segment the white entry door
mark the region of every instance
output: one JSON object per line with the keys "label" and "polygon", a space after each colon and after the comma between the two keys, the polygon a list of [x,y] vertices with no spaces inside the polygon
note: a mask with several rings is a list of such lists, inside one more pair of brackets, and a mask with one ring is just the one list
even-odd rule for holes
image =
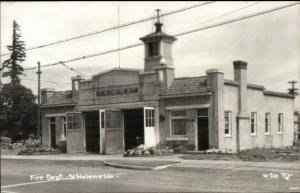
{"label": "white entry door", "polygon": [[105,136],[106,120],[105,111],[104,109],[100,109],[99,112],[99,124],[100,128],[99,126],[100,132],[99,130],[100,136],[100,154],[105,154]]}
{"label": "white entry door", "polygon": [[146,146],[147,147],[151,147],[156,145],[155,130],[155,111],[154,107],[144,107],[144,142]]}

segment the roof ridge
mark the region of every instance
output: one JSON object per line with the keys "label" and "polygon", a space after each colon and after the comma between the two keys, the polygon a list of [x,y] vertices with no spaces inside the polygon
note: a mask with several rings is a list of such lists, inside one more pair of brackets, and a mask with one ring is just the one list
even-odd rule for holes
{"label": "roof ridge", "polygon": [[193,77],[182,77],[174,78],[174,80],[186,79],[199,78],[206,78],[206,76],[197,76]]}

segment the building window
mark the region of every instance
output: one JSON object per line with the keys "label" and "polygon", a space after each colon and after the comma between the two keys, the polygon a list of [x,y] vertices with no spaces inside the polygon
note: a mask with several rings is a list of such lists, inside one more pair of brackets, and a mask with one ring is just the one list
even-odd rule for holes
{"label": "building window", "polygon": [[283,133],[283,113],[279,113],[278,116],[278,133],[281,134]]}
{"label": "building window", "polygon": [[[121,115],[119,111],[106,111],[106,128],[116,129],[121,128]],[[105,122],[101,123],[104,124],[104,123]],[[104,113],[103,111],[102,113]]]}
{"label": "building window", "polygon": [[186,121],[187,117],[186,115],[186,111],[171,111],[171,121],[172,135],[186,135],[186,128],[187,126]]}
{"label": "building window", "polygon": [[231,136],[232,128],[232,115],[231,111],[225,111],[224,115],[225,131],[225,136]]}
{"label": "building window", "polygon": [[62,123],[63,133],[63,137],[67,137],[67,128],[66,117],[64,116],[62,116]]}
{"label": "building window", "polygon": [[251,112],[251,135],[256,135],[257,125],[257,113],[255,112]]}
{"label": "building window", "polygon": [[158,56],[159,54],[159,42],[151,42],[149,43],[148,44],[148,55],[149,57]]}
{"label": "building window", "polygon": [[154,109],[145,109],[145,123],[146,127],[154,127],[155,123],[154,114]]}
{"label": "building window", "polygon": [[79,113],[68,113],[67,116],[67,121],[68,129],[71,130],[77,130],[81,129],[81,114]]}
{"label": "building window", "polygon": [[271,114],[269,113],[265,113],[265,134],[268,134],[266,135],[270,134],[271,128]]}

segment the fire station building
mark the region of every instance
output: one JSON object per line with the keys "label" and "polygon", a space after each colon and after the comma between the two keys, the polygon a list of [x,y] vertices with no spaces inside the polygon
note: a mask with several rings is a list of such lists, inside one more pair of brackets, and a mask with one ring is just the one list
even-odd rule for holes
{"label": "fire station building", "polygon": [[139,39],[144,43],[145,53],[144,69],[138,69],[116,68],[95,74],[89,79],[78,77],[72,77],[72,89],[68,91],[56,91],[48,89],[42,89],[41,93],[42,99],[42,136],[44,144],[55,147],[62,142],[67,143],[67,152],[88,152],[102,154],[121,153],[142,143],[149,147],[172,142],[186,145],[196,151],[216,148],[224,152],[236,152],[247,149],[254,148],[287,147],[293,145],[294,119],[294,96],[284,93],[269,91],[260,85],[251,84],[247,83],[247,63],[243,61],[233,61],[234,80],[224,79],[224,74],[216,69],[209,69],[204,76],[175,78],[172,51],[172,45],[177,39],[161,31],[162,23],[156,21],[156,31]]}

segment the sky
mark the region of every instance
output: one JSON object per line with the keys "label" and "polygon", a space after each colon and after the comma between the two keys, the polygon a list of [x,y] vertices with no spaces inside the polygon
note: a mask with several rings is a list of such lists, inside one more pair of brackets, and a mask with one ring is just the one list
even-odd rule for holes
{"label": "sky", "polygon": [[[299,5],[241,21],[201,31],[178,37],[177,41],[173,45],[173,54],[176,77],[203,76],[207,69],[217,68],[223,71],[226,79],[233,79],[233,60],[243,60],[248,62],[248,69],[247,73],[248,82],[265,86],[266,89],[275,91],[286,92],[289,87],[288,81],[293,80],[300,82],[300,44],[299,28],[300,20],[300,6]],[[196,1],[163,1],[149,2],[143,1],[129,2],[85,2],[81,1],[71,2],[44,2],[1,2],[1,53],[7,53],[7,45],[11,44],[12,38],[12,24],[14,19],[20,25],[22,36],[27,48],[111,27],[118,25],[118,7],[119,5],[120,24],[154,16],[156,9],[160,9],[163,13],[201,3]],[[120,36],[120,47],[141,42],[139,38],[152,32],[153,28],[153,20],[123,28],[103,33],[57,45],[34,50],[28,51],[26,61],[21,64],[25,68],[36,66],[38,61],[43,65],[113,49],[118,48],[118,32]],[[284,1],[264,2],[240,1],[238,2],[217,2],[178,13],[163,17],[163,31],[172,35],[256,12],[291,3]],[[99,56],[66,64],[88,77],[92,75],[118,66],[118,52]],[[71,77],[78,74],[61,65],[42,68],[42,88],[53,88],[57,90],[71,90]],[[120,51],[120,66],[124,68],[137,68],[142,69],[144,65],[144,50],[142,46]],[[37,93],[37,77],[36,70],[25,71],[26,76],[21,77],[23,84]],[[295,103],[299,107],[299,96]],[[7,57],[1,57],[1,62]],[[4,83],[9,80],[1,79]],[[239,10],[246,6],[250,7]]]}

